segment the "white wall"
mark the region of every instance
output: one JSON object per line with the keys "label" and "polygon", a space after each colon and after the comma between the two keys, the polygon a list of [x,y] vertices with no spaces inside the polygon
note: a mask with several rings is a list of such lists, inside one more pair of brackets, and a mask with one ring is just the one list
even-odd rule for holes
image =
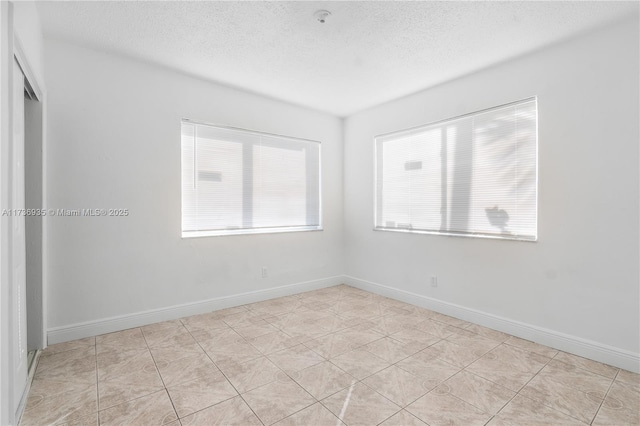
{"label": "white wall", "polygon": [[[49,325],[54,331],[111,318],[308,281],[329,282],[345,273],[347,281],[378,284],[447,304],[538,329],[620,353],[637,363],[640,346],[639,202],[638,143],[639,88],[638,23],[636,19],[588,34],[390,103],[354,115],[344,120],[193,78],[144,63],[55,41],[45,43],[49,112],[47,170],[48,208],[130,208],[130,218],[48,218]],[[373,136],[532,96],[539,96],[539,241],[535,243],[373,232]],[[180,121],[184,118],[322,140],[324,232],[180,239]],[[438,275],[439,288],[429,287],[429,275]],[[267,266],[270,278],[260,279],[260,267]]]}
{"label": "white wall", "polygon": [[[639,280],[639,176],[638,172],[639,144],[639,61],[638,20],[625,22],[499,65],[390,103],[350,116],[345,123],[345,202],[346,274],[358,279],[420,295],[602,345],[637,355],[640,351]],[[375,135],[418,125],[533,96],[538,95],[539,134],[539,241],[535,243],[451,237],[373,231],[373,139]],[[438,275],[440,287],[430,288],[429,275]]]}
{"label": "white wall", "polygon": [[[144,63],[51,40],[45,44],[49,107],[48,199],[48,208],[129,208],[130,216],[125,218],[59,217],[49,218],[48,250],[49,324],[51,328],[62,328],[76,324],[237,294],[337,276],[343,273],[342,232],[342,123],[340,119],[241,91],[206,82]],[[180,132],[180,118],[183,118],[322,141],[322,187],[324,231],[181,239]],[[261,279],[262,266],[268,267],[268,279]]]}

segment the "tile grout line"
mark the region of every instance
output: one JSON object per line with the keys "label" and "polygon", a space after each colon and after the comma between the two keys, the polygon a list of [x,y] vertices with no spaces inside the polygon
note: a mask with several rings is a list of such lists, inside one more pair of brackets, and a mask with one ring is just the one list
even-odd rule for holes
{"label": "tile grout line", "polygon": [[149,345],[142,327],[140,327],[140,331],[142,335],[150,355],[154,363],[154,367],[156,368],[156,371],[161,380],[166,394],[171,404],[177,419],[179,420],[180,418],[174,403],[169,393],[165,382],[163,377],[158,368],[157,363]]}
{"label": "tile grout line", "polygon": [[[296,411],[275,422],[276,423],[280,422],[285,419],[289,418],[298,413],[316,404],[319,404],[326,409],[319,399],[316,398],[290,374],[284,370],[280,369],[285,375],[308,394],[315,402]],[[293,346],[303,345],[313,352],[322,357],[324,361],[304,368],[298,371],[294,371],[297,373],[308,368],[311,368],[323,362],[329,362],[329,360],[324,357],[305,345],[304,343],[315,339],[308,339],[307,341],[301,342]],[[276,326],[280,332],[282,332],[291,338],[295,338],[281,328]],[[284,350],[291,349],[291,346],[286,348],[271,352],[269,355]],[[270,361],[273,363],[267,354],[262,354]],[[293,314],[294,311],[289,311],[283,315]],[[255,389],[265,386],[274,382],[271,382],[267,384],[259,386]],[[342,423],[338,417],[337,419],[339,423],[337,426]],[[331,414],[335,417],[334,413],[327,409]],[[334,393],[334,394],[339,392],[344,389],[341,389]],[[277,364],[276,367],[281,368]]]}
{"label": "tile grout line", "polygon": [[[383,419],[381,423],[382,423],[405,409],[405,407],[397,404],[375,389],[363,382],[365,379],[393,366],[397,366],[396,364],[421,352],[436,343],[445,339],[441,339],[429,345],[424,348],[401,359],[389,365],[381,370],[374,372],[362,379],[358,379],[353,376],[356,380],[355,384],[361,384],[365,386],[370,389],[377,394],[401,409],[387,418]],[[400,316],[404,314],[389,313],[374,317],[362,318],[349,318],[342,316],[338,313],[334,313],[335,316],[344,320],[356,319],[356,320],[360,321],[359,323],[349,327],[334,332],[329,334],[334,334],[354,328],[368,321],[374,321],[381,318],[391,316]],[[389,334],[381,333],[381,337],[370,342],[358,346],[354,348],[350,348],[346,353],[353,350],[362,349],[366,351],[375,357],[379,358],[379,356],[371,352],[364,347],[372,343],[374,343],[387,337],[393,341],[406,345],[405,343],[392,337],[392,335],[403,330],[401,329],[393,333]],[[327,361],[342,371],[351,376],[350,374],[331,361],[331,358],[335,358],[336,356],[333,357],[325,358],[325,361]],[[343,388],[322,399],[324,400],[342,391],[347,388]],[[420,398],[430,392],[429,391],[417,398],[416,400]],[[380,358],[382,361],[389,362],[381,358]],[[336,355],[338,356],[343,355],[343,353]],[[319,401],[324,407],[324,404],[322,404],[322,400]],[[337,420],[341,420],[339,416]],[[405,405],[407,406],[411,404],[410,403]],[[412,416],[414,414],[408,413]],[[311,349],[313,352],[313,348],[308,348]],[[448,326],[450,325],[442,323]],[[333,413],[335,417],[335,413],[331,412]],[[416,401],[412,401],[412,403]]]}
{"label": "tile grout line", "polygon": [[[400,411],[393,414],[387,418],[377,424],[380,425],[392,417],[403,411],[405,411],[408,406],[412,404],[419,399],[431,392],[435,387],[421,395],[417,398],[408,403],[403,406],[394,402],[394,401],[389,400],[400,407]],[[421,352],[429,347],[429,346],[415,353],[392,364],[384,369],[377,372],[367,377],[367,378],[372,376],[392,367],[396,367],[405,372],[411,374],[416,377],[418,376],[410,372],[403,369],[399,366],[397,364]],[[408,411],[406,412],[417,418],[421,421],[423,420]],[[384,397],[378,390],[372,388],[375,392]],[[367,379],[366,378],[361,380],[363,381]]]}
{"label": "tile grout line", "polygon": [[[520,388],[516,393],[513,398],[510,399],[493,417],[497,416],[502,410],[518,396],[532,400],[537,402],[537,400],[533,398],[527,396],[520,393],[529,383],[535,379],[546,366],[548,366],[551,361],[557,356],[558,352],[552,357],[546,357],[550,359],[548,360],[542,368],[537,372],[522,386]],[[552,410],[556,411],[574,419],[581,423],[585,423],[571,415],[565,413],[556,409],[556,408],[552,407],[541,401],[538,402],[542,405]]]}
{"label": "tile grout line", "polygon": [[[284,375],[285,374],[306,392],[316,401],[314,403],[295,412],[278,421],[278,422],[283,420],[296,414],[312,406],[312,405],[319,404],[334,416],[340,422],[337,426],[343,423],[340,418],[336,416],[333,412],[324,406],[321,401],[330,397],[346,389],[346,387],[339,390],[321,399],[315,398],[315,396],[311,395],[309,391],[293,377],[289,374],[283,370]],[[330,362],[330,360],[326,359],[320,363],[307,367],[297,371],[296,374],[306,369],[314,367],[324,362]],[[331,364],[335,366],[332,362]],[[343,371],[345,370],[339,369]],[[347,374],[349,373],[343,372]],[[350,373],[349,376],[354,377],[350,375]]]}
{"label": "tile grout line", "polygon": [[[600,409],[601,408],[608,393],[621,369],[617,368],[614,378],[610,378],[594,372],[585,368],[570,364],[560,360],[556,360],[559,362],[566,365],[570,366],[579,371],[581,370],[601,377],[606,378],[612,380],[598,407],[593,417],[589,423],[585,423],[581,420],[576,418],[574,415],[565,413],[540,401],[545,407],[555,410],[560,412],[585,424],[591,425],[595,419]],[[558,355],[563,352],[558,350],[556,354],[546,363],[545,367],[548,366],[551,361],[555,360]],[[588,397],[587,393],[568,385],[566,386],[570,388],[579,392],[584,393]],[[523,395],[522,396],[530,399],[534,399]],[[536,376],[540,373],[541,369],[536,375]]]}
{"label": "tile grout line", "polygon": [[[270,426],[264,424],[264,423],[257,414],[254,410],[246,401],[242,395],[229,379],[225,372],[218,365],[211,357],[207,352],[204,347],[202,347],[201,343],[195,338],[189,329],[185,325],[181,318],[180,321],[183,326],[205,354],[216,367],[225,378],[229,384],[235,390],[238,395],[237,396],[241,398],[244,403],[251,411],[258,420],[264,426]],[[231,327],[225,322],[225,323],[229,329]],[[210,408],[212,406],[204,408]],[[245,305],[240,305],[243,306]],[[218,404],[213,404],[216,405]],[[201,411],[203,410],[198,410]]]}
{"label": "tile grout line", "polygon": [[[521,390],[532,380],[536,377],[539,373],[553,358],[550,358],[541,369],[530,378],[518,391],[514,391],[492,380],[488,379],[473,372],[466,369],[482,358],[487,354],[504,344],[513,347],[513,346],[506,344],[505,341],[500,342],[493,348],[464,367],[463,367],[457,372],[443,381],[426,394],[430,393],[443,383],[444,383],[464,371],[469,374],[476,376],[493,384],[514,393],[514,396],[510,398],[507,402],[503,404],[501,408],[495,413],[487,413],[481,408],[459,397],[448,392],[452,396],[466,403],[471,405],[480,410],[491,416],[490,417],[485,424],[486,425],[491,422],[508,404],[512,402],[515,397],[519,395]],[[457,368],[460,368],[452,364],[449,364]],[[440,360],[446,363],[448,361]],[[439,356],[435,358],[440,359]],[[445,338],[441,340],[447,340]],[[423,397],[417,398],[419,399]],[[528,351],[522,350],[528,352]]]}
{"label": "tile grout line", "polygon": [[[324,407],[320,399],[318,399],[313,395],[293,377],[288,373],[284,370],[280,369],[282,373],[283,373],[287,376],[302,389],[314,399],[314,403],[286,416],[278,421],[279,422],[287,418],[292,416],[297,413],[304,410],[317,403],[321,404]],[[342,371],[345,371],[331,363],[329,358],[326,358],[320,354],[316,352],[311,348],[307,347],[304,343],[316,339],[308,339],[307,341],[301,342],[293,346],[303,345],[313,352],[325,360],[313,365],[307,367],[295,372],[299,372],[306,369],[314,367],[324,362],[328,362],[330,363]],[[292,347],[288,347],[269,353],[271,354],[262,354],[272,362],[274,362],[269,359],[268,355],[284,350],[290,349]],[[338,393],[345,389],[343,388],[327,396],[322,399],[325,399],[337,393]],[[280,331],[291,338],[295,338],[287,333],[283,329],[279,328]],[[255,389],[268,385],[274,382],[270,382],[270,383],[259,386]],[[327,409],[331,414],[335,416],[334,413]],[[325,336],[327,336],[334,333],[329,333]],[[347,375],[349,373],[343,372]],[[338,418],[337,418],[340,422],[342,421]],[[293,314],[293,311],[289,312]],[[277,366],[277,364],[276,367],[281,368]],[[348,375],[352,377],[354,376]]]}
{"label": "tile grout line", "polygon": [[[333,415],[335,416],[336,415],[332,411],[327,409],[321,401],[310,394],[308,390],[286,372],[282,371],[285,375],[286,375],[292,380],[302,389],[313,398],[316,402],[293,413],[277,421],[280,421],[289,417],[307,408],[316,403],[319,403]],[[306,341],[301,343],[302,344],[310,350],[315,353],[316,353],[324,359],[323,363],[324,362],[329,362],[329,363],[350,376],[353,377],[339,367],[334,364],[330,361],[331,357],[327,358],[325,358],[322,354],[318,353],[304,344],[308,342],[309,341],[314,340],[316,339],[310,339]],[[347,328],[332,332],[327,334],[326,336],[330,335],[331,334],[335,334],[341,331],[343,331],[353,327],[355,327],[360,324],[360,323]],[[323,398],[323,400],[328,398],[344,390],[345,388],[341,389],[340,389],[333,393]],[[340,317],[338,314],[334,313],[332,314],[340,318],[344,319],[346,318]],[[284,330],[280,328],[281,331],[285,334],[289,336],[291,336],[284,331]],[[357,384],[361,382],[361,379],[359,382],[356,377],[355,379],[356,379],[355,383]],[[358,346],[359,349],[367,344]],[[314,367],[316,365],[307,367],[308,368]],[[341,422],[341,420],[338,416],[338,421]],[[350,350],[354,350],[354,348],[350,348]],[[385,337],[386,336],[382,336],[381,338]],[[266,386],[266,383],[265,385],[262,386]],[[375,340],[376,341],[380,339]],[[284,348],[287,349],[289,348]]]}
{"label": "tile grout line", "polygon": [[620,372],[620,369],[618,369],[607,390],[604,395],[602,400],[591,421],[589,424],[592,425],[595,420],[597,417],[600,410],[613,386],[614,383]]}

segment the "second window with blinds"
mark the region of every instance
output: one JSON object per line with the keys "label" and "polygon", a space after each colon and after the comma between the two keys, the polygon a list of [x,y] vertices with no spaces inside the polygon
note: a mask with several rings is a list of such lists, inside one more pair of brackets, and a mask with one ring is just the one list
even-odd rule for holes
{"label": "second window with blinds", "polygon": [[251,131],[196,123],[184,120],[182,124],[182,237],[189,237],[317,230],[321,230],[320,175],[320,142]]}
{"label": "second window with blinds", "polygon": [[375,229],[380,230],[537,241],[537,104],[536,97],[411,129],[375,137],[376,161],[375,196]]}

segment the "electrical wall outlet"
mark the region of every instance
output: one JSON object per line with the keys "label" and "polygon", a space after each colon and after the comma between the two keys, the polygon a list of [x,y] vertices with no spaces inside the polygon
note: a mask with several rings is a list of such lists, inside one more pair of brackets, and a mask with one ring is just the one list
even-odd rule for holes
{"label": "electrical wall outlet", "polygon": [[431,287],[438,287],[438,280],[437,276],[434,275],[430,277],[430,281]]}
{"label": "electrical wall outlet", "polygon": [[262,267],[261,270],[261,275],[263,279],[268,277],[268,272],[266,267]]}

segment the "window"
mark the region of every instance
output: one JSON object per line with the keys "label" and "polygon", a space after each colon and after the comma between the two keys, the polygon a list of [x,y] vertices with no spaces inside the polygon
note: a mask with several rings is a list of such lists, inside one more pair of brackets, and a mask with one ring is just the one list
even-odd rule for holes
{"label": "window", "polygon": [[320,178],[320,142],[237,129],[200,124],[184,120],[181,129],[182,161],[182,237],[317,230],[321,229]]}
{"label": "window", "polygon": [[376,160],[376,184],[375,229],[383,230],[511,239],[536,241],[537,235],[537,98],[528,99],[415,128],[375,137]]}

